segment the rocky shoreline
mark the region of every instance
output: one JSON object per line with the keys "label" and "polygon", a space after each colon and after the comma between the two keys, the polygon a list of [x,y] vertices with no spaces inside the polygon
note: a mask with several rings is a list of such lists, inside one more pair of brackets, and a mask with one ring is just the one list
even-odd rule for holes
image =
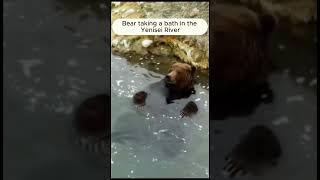
{"label": "rocky shoreline", "polygon": [[[124,36],[116,35],[112,30],[111,34],[112,44],[112,52],[119,54],[133,53],[143,55],[151,54],[161,56],[172,56],[183,62],[189,63],[200,69],[209,69],[209,32],[206,33],[200,36]],[[131,2],[121,3],[117,2],[112,4],[112,19],[111,17],[112,24],[116,19],[123,18],[172,18],[170,17],[179,18],[186,18],[195,17],[204,19],[209,25],[209,2],[204,2],[200,3],[196,2],[178,2],[166,3],[158,2],[154,3],[140,2]]]}

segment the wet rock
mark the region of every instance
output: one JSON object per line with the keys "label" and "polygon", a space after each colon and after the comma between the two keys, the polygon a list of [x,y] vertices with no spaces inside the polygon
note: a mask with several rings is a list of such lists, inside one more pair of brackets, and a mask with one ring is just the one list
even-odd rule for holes
{"label": "wet rock", "polygon": [[[116,35],[112,30],[111,34],[112,38],[112,52],[121,55],[128,53],[132,53],[140,55],[144,55],[151,54],[161,56],[166,56],[177,57],[182,61],[193,65],[202,69],[208,69],[209,65],[208,57],[209,55],[209,33],[199,36],[124,36]],[[117,19],[125,17],[126,18],[187,18],[194,17],[201,18],[209,22],[209,3],[187,2],[182,2],[162,3],[158,2],[154,3],[146,3],[127,2],[112,6],[111,24]]]}
{"label": "wet rock", "polygon": [[149,39],[146,39],[142,41],[142,46],[146,48],[150,46],[153,42],[153,41]]}

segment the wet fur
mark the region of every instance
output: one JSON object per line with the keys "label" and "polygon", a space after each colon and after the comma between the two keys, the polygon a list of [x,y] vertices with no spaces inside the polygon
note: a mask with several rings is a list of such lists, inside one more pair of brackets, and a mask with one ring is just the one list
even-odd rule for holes
{"label": "wet fur", "polygon": [[[196,69],[194,67],[184,63],[174,63],[171,67],[167,76],[162,80],[152,84],[146,90],[137,92],[133,97],[133,104],[140,106],[144,106],[146,101],[147,95],[148,93],[152,93],[157,92],[160,94],[162,94],[165,99],[167,104],[171,104],[175,100],[183,98],[189,98],[193,94],[195,94],[194,83],[195,83],[194,78],[194,74]],[[184,112],[184,110],[181,110],[181,116],[187,115],[191,115],[197,112],[197,111],[188,112]],[[197,109],[197,107],[192,109],[193,110]],[[193,102],[194,106],[197,105]],[[187,107],[183,109],[188,109]]]}

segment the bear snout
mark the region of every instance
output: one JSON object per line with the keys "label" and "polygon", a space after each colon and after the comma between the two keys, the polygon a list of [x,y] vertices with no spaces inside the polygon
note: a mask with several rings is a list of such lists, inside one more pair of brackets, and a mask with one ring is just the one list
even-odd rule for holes
{"label": "bear snout", "polygon": [[165,76],[165,80],[166,84],[172,84],[170,85],[175,84],[175,80],[173,80],[171,75],[170,74],[172,73],[169,73],[169,74]]}

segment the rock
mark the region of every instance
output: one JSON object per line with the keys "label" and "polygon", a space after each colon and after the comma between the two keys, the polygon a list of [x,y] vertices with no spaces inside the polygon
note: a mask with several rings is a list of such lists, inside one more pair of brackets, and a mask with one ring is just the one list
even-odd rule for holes
{"label": "rock", "polygon": [[126,17],[136,12],[135,11],[134,9],[129,9],[126,11],[125,12],[123,15],[123,17]]}
{"label": "rock", "polygon": [[150,46],[153,42],[153,41],[149,39],[146,39],[142,41],[142,46],[146,48]]}
{"label": "rock", "polygon": [[[123,55],[127,53],[133,53],[139,55],[144,55],[149,54],[161,56],[178,57],[178,60],[187,63],[189,63],[198,68],[203,69],[209,69],[209,32],[200,36],[141,36],[124,36],[116,35],[112,30],[111,34],[112,44],[112,51],[119,55]],[[113,6],[112,9],[111,23],[118,19],[123,17],[130,18],[171,18],[169,17],[178,18],[190,18],[190,16],[196,16],[205,20],[209,23],[209,3],[189,2],[183,2],[186,5],[181,5],[182,2],[160,3],[159,2],[151,3],[124,2],[117,6]]]}
{"label": "rock", "polygon": [[194,17],[198,15],[199,13],[199,9],[198,8],[194,8],[194,10],[193,8],[190,14],[190,17]]}

